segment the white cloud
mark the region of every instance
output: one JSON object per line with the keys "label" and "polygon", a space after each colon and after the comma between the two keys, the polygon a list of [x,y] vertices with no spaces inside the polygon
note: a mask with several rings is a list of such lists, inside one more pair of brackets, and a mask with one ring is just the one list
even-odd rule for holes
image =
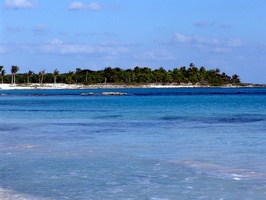
{"label": "white cloud", "polygon": [[228,47],[239,47],[243,45],[244,43],[242,40],[238,39],[228,39],[226,44],[227,44]]}
{"label": "white cloud", "polygon": [[81,2],[73,2],[69,5],[68,9],[71,10],[76,10],[85,9],[86,7],[86,5]]}
{"label": "white cloud", "polygon": [[174,39],[176,42],[187,43],[192,42],[193,41],[193,37],[191,36],[189,36],[183,35],[179,33],[175,33],[174,35]]}
{"label": "white cloud", "polygon": [[175,33],[174,35],[174,39],[176,42],[187,43],[205,44],[217,44],[221,43],[216,39],[212,38],[204,38],[196,36],[191,36],[183,35],[179,33]]}
{"label": "white cloud", "polygon": [[43,45],[40,45],[38,51],[43,52],[41,53],[58,54],[64,54],[62,55],[69,54],[95,54],[101,56],[114,56],[118,55],[122,53],[126,53],[129,49],[122,47],[118,47],[114,48],[109,46],[99,46],[101,45],[95,46],[85,44],[65,43],[62,41],[58,39],[54,39]]}
{"label": "white cloud", "polygon": [[121,45],[116,41],[104,41],[100,43],[100,46],[116,46]]}
{"label": "white cloud", "polygon": [[201,44],[205,44],[216,45],[220,44],[219,40],[214,38],[206,38],[196,37],[195,35],[194,40],[195,42]]}
{"label": "white cloud", "polygon": [[171,60],[175,57],[171,53],[165,50],[153,50],[155,51],[146,52],[138,54],[137,53],[134,57],[138,59],[145,60],[159,61],[166,60]]}
{"label": "white cloud", "polygon": [[231,48],[220,46],[212,46],[200,45],[196,45],[196,48],[200,50],[201,52],[212,53],[229,53],[233,50]]}
{"label": "white cloud", "polygon": [[238,39],[232,39],[224,40],[213,38],[206,38],[195,36],[188,35],[184,35],[179,33],[175,33],[174,36],[174,41],[179,43],[183,43],[188,45],[194,47],[203,52],[223,53],[228,53],[232,51],[233,48],[239,47],[243,45],[244,43],[242,40]]}
{"label": "white cloud", "polygon": [[37,7],[37,5],[36,1],[34,2],[26,0],[5,0],[5,7],[9,9],[21,9],[19,8],[29,9]]}
{"label": "white cloud", "polygon": [[102,8],[99,4],[95,3],[92,3],[88,5],[88,9],[91,10],[101,10]]}
{"label": "white cloud", "polygon": [[49,43],[49,44],[54,45],[62,45],[63,43],[64,42],[58,39],[52,39]]}
{"label": "white cloud", "polygon": [[71,10],[88,10],[95,11],[100,10],[103,8],[97,3],[91,3],[88,5],[83,4],[85,3],[79,2],[73,2],[69,5],[68,9]]}

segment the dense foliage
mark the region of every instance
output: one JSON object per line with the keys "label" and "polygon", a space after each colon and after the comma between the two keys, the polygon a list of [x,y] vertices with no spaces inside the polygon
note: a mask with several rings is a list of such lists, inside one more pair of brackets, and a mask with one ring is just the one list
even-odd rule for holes
{"label": "dense foliage", "polygon": [[127,69],[125,70],[117,67],[115,68],[110,67],[103,69],[105,70],[94,71],[87,69],[76,68],[76,71],[70,71],[67,73],[60,74],[56,68],[53,73],[45,73],[45,70],[35,73],[31,70],[27,73],[17,73],[20,69],[16,66],[11,66],[11,74],[7,74],[3,66],[0,66],[0,72],[1,79],[3,83],[16,83],[20,84],[25,83],[65,83],[69,84],[73,83],[88,84],[107,83],[116,84],[148,84],[150,83],[167,84],[173,83],[178,84],[191,84],[218,86],[229,84],[239,84],[240,82],[239,76],[235,74],[233,76],[229,76],[223,72],[221,74],[219,69],[206,70],[204,66],[197,68],[192,62],[187,69],[185,66],[179,68],[175,68],[172,70],[168,70],[168,71],[161,67],[158,69],[153,70],[147,67],[142,68],[138,66],[133,69]]}

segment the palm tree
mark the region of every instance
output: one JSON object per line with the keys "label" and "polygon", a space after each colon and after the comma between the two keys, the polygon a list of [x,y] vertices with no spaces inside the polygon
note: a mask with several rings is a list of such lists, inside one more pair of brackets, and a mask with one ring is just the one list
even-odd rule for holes
{"label": "palm tree", "polygon": [[74,73],[73,71],[69,71],[69,73],[68,73],[66,78],[66,82],[70,84],[70,83],[74,83],[73,79]]}
{"label": "palm tree", "polygon": [[2,84],[4,83],[3,79],[4,81],[4,77],[6,73],[6,71],[2,69],[1,72]]}
{"label": "palm tree", "polygon": [[39,73],[39,83],[42,84],[43,83],[44,73],[45,75],[45,70],[41,71]]}
{"label": "palm tree", "polygon": [[220,73],[220,69],[218,68],[216,68],[215,71],[216,75]]}
{"label": "palm tree", "polygon": [[232,77],[232,81],[234,84],[239,83],[240,83],[240,80],[238,75],[236,74],[235,73]]}
{"label": "palm tree", "polygon": [[85,82],[88,83],[88,73],[89,75],[88,71],[86,71],[85,78]]}
{"label": "palm tree", "polygon": [[59,72],[56,68],[54,71],[54,82],[56,85],[56,79],[59,74]]}
{"label": "palm tree", "polygon": [[15,84],[16,80],[15,79],[15,74],[19,71],[19,67],[17,66],[12,66],[11,69],[12,77],[11,84]]}
{"label": "palm tree", "polygon": [[29,70],[29,72],[27,74],[27,82],[29,85],[29,81],[30,77],[33,73],[33,71]]}
{"label": "palm tree", "polygon": [[0,69],[2,80],[2,85],[3,83],[3,82],[2,69],[5,67],[1,66],[0,65]]}

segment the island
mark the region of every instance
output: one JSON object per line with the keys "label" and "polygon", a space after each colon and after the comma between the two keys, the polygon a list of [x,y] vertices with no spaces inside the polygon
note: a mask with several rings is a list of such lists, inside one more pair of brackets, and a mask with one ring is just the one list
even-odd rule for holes
{"label": "island", "polygon": [[188,67],[183,66],[179,68],[175,68],[171,70],[167,70],[162,67],[155,69],[151,69],[147,67],[139,67],[137,66],[133,69],[125,69],[108,67],[102,70],[95,71],[88,69],[84,69],[78,68],[74,71],[70,71],[66,73],[61,73],[56,69],[51,73],[44,70],[37,73],[31,70],[26,73],[19,73],[19,66],[11,66],[10,70],[11,74],[7,74],[4,66],[0,66],[0,81],[1,79],[0,89],[74,89],[97,88],[166,88],[189,87],[266,87],[262,84],[258,84],[242,83],[239,76],[236,73],[230,76],[223,72],[221,73],[219,68],[207,70],[204,66],[197,68],[192,62]]}

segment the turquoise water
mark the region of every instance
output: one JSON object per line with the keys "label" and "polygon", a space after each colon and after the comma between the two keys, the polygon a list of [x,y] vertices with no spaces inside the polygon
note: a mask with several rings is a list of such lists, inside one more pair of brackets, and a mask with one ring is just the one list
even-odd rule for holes
{"label": "turquoise water", "polygon": [[[266,199],[266,88],[200,89],[127,89],[105,90],[26,90],[0,91],[0,199],[79,199],[83,200],[92,199]],[[104,96],[100,94],[105,91],[118,91],[128,94],[123,96]],[[95,95],[85,95],[92,91]]]}

